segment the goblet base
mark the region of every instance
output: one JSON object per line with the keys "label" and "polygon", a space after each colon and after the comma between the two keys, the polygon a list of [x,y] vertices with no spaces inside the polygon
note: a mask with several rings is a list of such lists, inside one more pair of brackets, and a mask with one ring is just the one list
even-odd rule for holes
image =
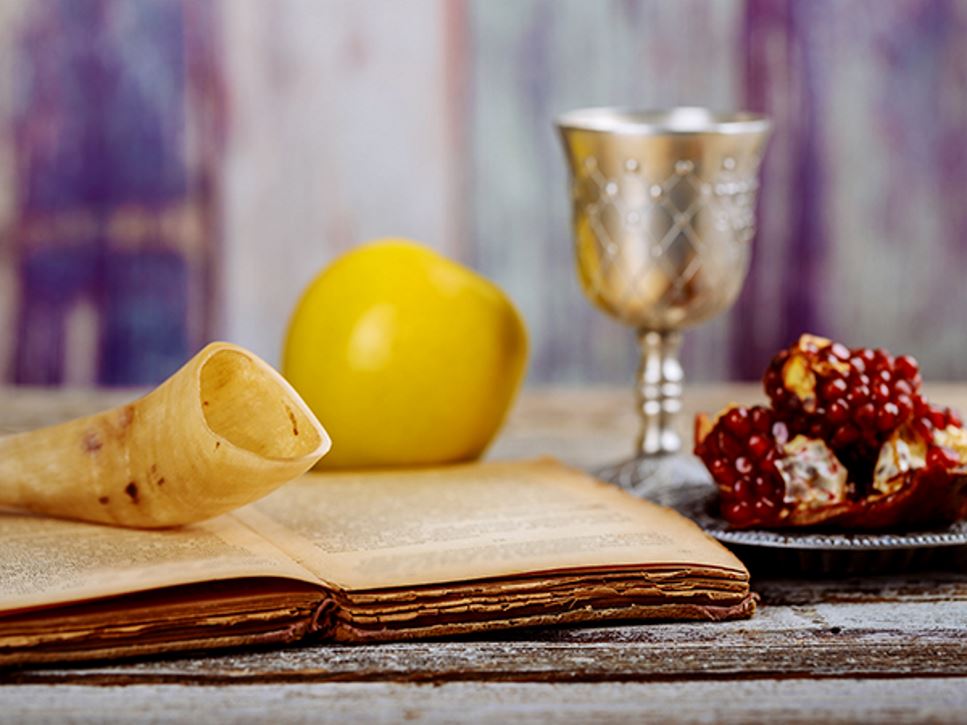
{"label": "goblet base", "polygon": [[704,465],[696,456],[686,453],[669,453],[671,454],[642,455],[594,470],[593,474],[600,479],[612,483],[641,498],[663,505],[669,505],[677,500],[675,492],[683,486],[693,486],[697,484],[713,485],[711,477]]}

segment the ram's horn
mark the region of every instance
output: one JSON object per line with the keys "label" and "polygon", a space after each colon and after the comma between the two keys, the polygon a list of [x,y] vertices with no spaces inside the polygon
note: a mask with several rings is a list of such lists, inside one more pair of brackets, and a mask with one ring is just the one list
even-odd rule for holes
{"label": "ram's horn", "polygon": [[47,428],[0,438],[0,504],[46,515],[132,527],[159,528],[201,521],[252,502],[307,471],[330,449],[329,436],[304,402],[278,373],[252,353],[228,343],[213,343],[201,351],[174,375],[142,399],[115,409]]}

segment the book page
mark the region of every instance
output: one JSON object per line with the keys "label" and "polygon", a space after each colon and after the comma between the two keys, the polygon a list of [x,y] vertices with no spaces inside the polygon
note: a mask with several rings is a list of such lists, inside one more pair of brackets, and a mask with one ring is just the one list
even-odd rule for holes
{"label": "book page", "polygon": [[398,587],[594,567],[697,565],[746,574],[741,562],[689,520],[672,511],[641,500],[549,459],[527,462],[500,462],[403,471],[367,473],[311,473],[236,514],[323,580],[347,590]]}
{"label": "book page", "polygon": [[157,531],[141,531],[0,512],[0,539],[3,543],[4,555],[0,564],[0,611],[6,612],[32,607],[78,601],[175,585],[253,576],[279,576],[317,583],[317,579],[293,562],[275,547],[229,516],[189,527]]}

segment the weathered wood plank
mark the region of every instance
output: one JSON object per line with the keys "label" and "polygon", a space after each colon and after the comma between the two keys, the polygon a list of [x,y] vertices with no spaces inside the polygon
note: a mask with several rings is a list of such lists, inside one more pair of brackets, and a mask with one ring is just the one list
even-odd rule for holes
{"label": "weathered wood plank", "polygon": [[336,255],[367,240],[384,236],[408,236],[456,257],[460,247],[454,216],[467,201],[454,177],[462,149],[455,148],[453,109],[448,101],[450,74],[461,58],[448,58],[448,43],[460,41],[448,36],[448,3],[420,0],[403,4],[381,0],[367,3],[278,0],[271,3],[220,2],[224,25],[225,72],[232,94],[232,125],[224,202],[224,256],[220,264],[225,305],[221,329],[228,338],[248,346],[273,363],[278,360],[285,324],[305,284]]}
{"label": "weathered wood plank", "polygon": [[[947,572],[919,573],[912,572],[902,575],[870,577],[860,577],[826,580],[770,579],[754,582],[765,607],[812,605],[921,603],[934,602],[967,601],[967,572]],[[960,625],[967,627],[967,620]]]}
{"label": "weathered wood plank", "polygon": [[[489,453],[491,457],[525,457],[546,454],[556,456],[573,465],[592,467],[630,456],[638,423],[634,409],[632,386],[627,387],[531,388],[525,390],[511,414],[502,433]],[[56,422],[122,403],[136,396],[138,391],[98,390],[56,390],[0,387],[0,434]],[[762,400],[761,386],[757,384],[690,384],[686,390],[680,428],[687,441],[691,436],[691,422],[695,413],[700,411],[715,412],[731,402],[753,403]],[[929,392],[934,399],[967,412],[967,386],[959,384],[930,385]]]}
{"label": "weathered wood plank", "polygon": [[967,576],[956,575],[884,580],[853,588],[847,583],[762,583],[764,598],[775,603],[763,607],[753,620],[716,623],[675,623],[526,631],[458,641],[404,643],[357,647],[322,645],[272,652],[252,652],[75,669],[44,669],[5,673],[0,682],[37,683],[65,682],[109,685],[178,682],[204,684],[280,682],[373,681],[447,682],[469,680],[570,682],[581,681],[659,681],[697,679],[735,679],[804,676],[831,678],[870,676],[940,676],[967,675]]}
{"label": "weathered wood plank", "polygon": [[[318,690],[320,704],[335,696],[335,683],[352,681],[430,683],[491,682],[494,689],[448,690],[468,699],[498,697],[504,682],[542,683],[621,682],[648,684],[634,696],[662,698],[657,683],[701,682],[731,691],[726,682],[744,680],[741,687],[773,678],[808,677],[839,681],[865,677],[905,678],[895,692],[907,692],[914,677],[933,676],[938,693],[962,688],[963,681],[948,678],[967,675],[967,573],[950,572],[825,581],[763,580],[754,582],[764,601],[761,611],[750,621],[713,624],[683,623],[504,633],[472,640],[357,647],[314,646],[282,651],[237,653],[215,656],[71,669],[31,670],[4,674],[1,683],[33,683],[23,692],[47,693],[34,686],[61,683],[76,703],[93,702],[88,690],[71,685],[124,686],[125,692],[197,692],[189,688],[157,689],[157,684],[245,685],[253,691],[268,683],[285,689],[296,702]],[[552,454],[579,465],[594,465],[626,454],[636,425],[627,390],[607,388],[580,390],[531,390],[524,394],[492,456]],[[132,392],[51,392],[0,389],[0,427],[21,428],[50,422],[115,404],[132,396]],[[756,386],[693,386],[686,408],[714,410],[730,400],[750,400],[760,395]],[[438,692],[385,685],[386,690],[373,689],[373,698],[418,698],[415,693]],[[967,387],[938,387],[938,398],[960,406],[967,401]],[[448,718],[445,710],[417,711],[428,717]],[[205,707],[218,707],[221,694],[209,694]],[[611,684],[601,684],[593,692],[616,693]],[[609,711],[576,709],[585,718]],[[901,719],[913,710],[881,711]],[[507,701],[511,714],[522,701]],[[753,711],[735,710],[737,718]]]}
{"label": "weathered wood plank", "polygon": [[54,389],[23,387],[0,387],[0,434],[19,431],[56,423],[120,404],[137,396],[137,391],[78,389]]}
{"label": "weathered wood plank", "polygon": [[214,688],[150,686],[103,688],[68,686],[25,686],[0,688],[0,704],[4,718],[12,722],[61,721],[80,722],[191,721],[208,718],[229,722],[396,722],[413,720],[440,723],[540,721],[550,723],[675,722],[694,723],[725,722],[843,723],[848,722],[962,722],[967,703],[967,688],[963,679],[911,679],[901,684],[886,680],[819,681],[801,680],[729,682],[572,684],[497,684],[457,683],[439,686],[384,683],[338,683],[307,685],[263,685]]}
{"label": "weathered wood plank", "polygon": [[[619,380],[630,376],[637,363],[632,332],[593,308],[582,295],[576,275],[564,159],[552,123],[557,114],[576,107],[611,104],[649,108],[664,107],[696,101],[722,108],[734,107],[741,83],[740,33],[743,5],[733,0],[717,2],[600,2],[528,0],[514,3],[478,2],[469,4],[468,85],[468,166],[473,197],[469,212],[469,234],[473,242],[475,265],[502,285],[516,301],[534,334],[531,378],[542,381]],[[731,318],[725,315],[691,333],[686,367],[707,379],[727,377]]]}
{"label": "weathered wood plank", "polygon": [[[555,455],[574,465],[588,466],[601,464],[629,456],[638,424],[633,407],[633,395],[630,382],[627,388],[606,387],[585,389],[537,389],[524,391],[509,418],[505,428],[490,453],[493,457],[526,457],[544,454]],[[47,425],[117,405],[136,397],[139,391],[68,389],[55,391],[35,388],[0,388],[0,434]],[[756,386],[739,385],[694,386],[686,395],[686,414],[682,416],[682,432],[689,436],[691,416],[698,410],[716,410],[732,400],[754,400],[761,395]]]}

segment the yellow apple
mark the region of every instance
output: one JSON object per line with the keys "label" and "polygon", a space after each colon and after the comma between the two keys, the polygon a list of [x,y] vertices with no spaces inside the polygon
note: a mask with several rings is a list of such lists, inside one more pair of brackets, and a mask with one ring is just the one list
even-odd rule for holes
{"label": "yellow apple", "polygon": [[304,292],[290,322],[284,348],[282,371],[329,431],[334,446],[321,465],[330,468],[405,466],[465,461],[479,457],[499,430],[519,387],[526,366],[527,338],[524,323],[508,297],[492,282],[429,249],[407,240],[385,238],[354,249],[326,267]]}

